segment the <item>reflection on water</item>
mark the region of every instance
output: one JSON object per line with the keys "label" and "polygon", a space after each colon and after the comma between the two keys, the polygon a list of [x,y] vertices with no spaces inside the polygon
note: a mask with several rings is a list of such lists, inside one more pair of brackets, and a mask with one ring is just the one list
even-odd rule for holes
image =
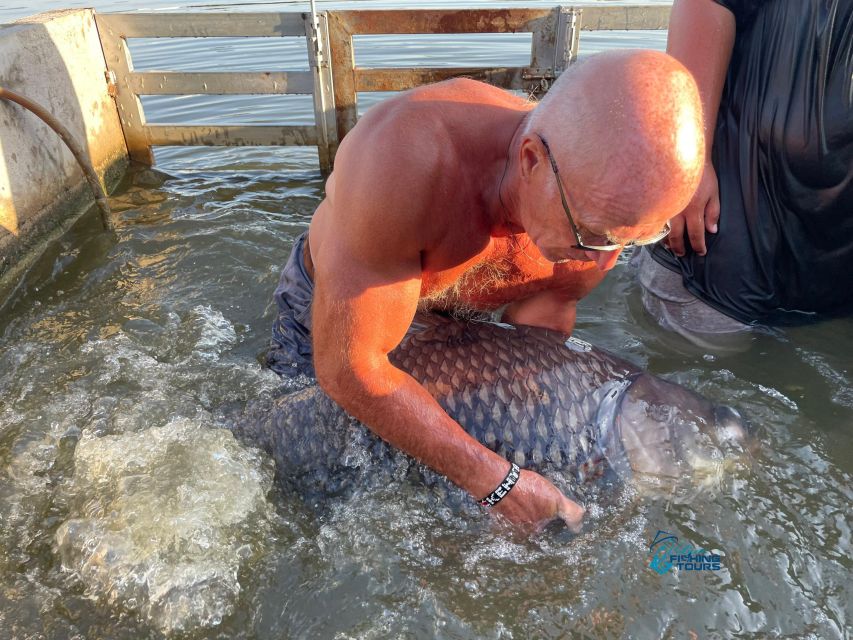
{"label": "reflection on water", "polygon": [[[755,336],[749,352],[733,355],[706,354],[656,328],[644,313],[630,270],[622,263],[579,308],[578,335],[720,402],[735,405],[753,423],[762,444],[748,468],[735,468],[701,487],[673,496],[647,495],[628,487],[611,495],[591,495],[586,531],[576,538],[557,528],[525,541],[495,527],[475,510],[456,510],[407,477],[316,507],[269,486],[269,461],[235,441],[220,427],[250,399],[282,392],[288,385],[259,366],[272,318],[271,294],[292,241],[306,226],[323,193],[314,149],[161,149],[157,160],[171,180],[149,171],[132,175],[110,200],[120,219],[115,235],[101,233],[94,209],[52,247],[1,310],[0,337],[0,636],[14,638],[139,638],[189,630],[188,637],[489,638],[646,637],[844,637],[850,624],[851,387],[853,322],[846,320]],[[658,530],[670,531],[699,548],[720,550],[725,558],[721,571],[656,573],[648,567],[648,547]],[[589,43],[603,47],[625,42],[602,35]],[[644,42],[660,47],[661,33]]]}

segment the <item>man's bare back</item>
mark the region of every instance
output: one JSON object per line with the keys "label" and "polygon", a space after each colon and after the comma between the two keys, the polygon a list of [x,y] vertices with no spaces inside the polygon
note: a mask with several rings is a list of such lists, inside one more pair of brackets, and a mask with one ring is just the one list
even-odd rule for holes
{"label": "man's bare back", "polygon": [[[572,332],[576,302],[596,286],[614,263],[620,251],[582,250],[556,195],[557,174],[548,163],[543,135],[550,137],[566,180],[577,179],[565,185],[586,245],[622,244],[653,235],[688,201],[698,183],[701,157],[681,161],[668,141],[685,137],[663,135],[662,152],[654,128],[689,121],[701,147],[699,99],[689,75],[667,56],[646,52],[604,56],[577,76],[575,89],[553,88],[549,107],[539,106],[481,82],[459,79],[411,90],[371,108],[340,146],[325,198],[314,215],[308,235],[314,274],[311,329],[314,366],[319,383],[339,404],[384,439],[443,474],[478,498],[489,494],[507,475],[508,462],[467,435],[413,378],[391,365],[386,355],[400,343],[420,306],[492,310],[505,305],[503,320]],[[565,154],[566,122],[554,122],[563,113],[559,91],[580,91],[580,82],[624,83],[611,102],[620,106],[634,88],[631,78],[647,72],[660,80],[657,84],[641,77],[637,91],[665,92],[669,83],[685,92],[683,114],[662,113],[651,101],[613,116],[613,126],[622,137],[613,143],[635,143],[642,157],[673,159],[669,165],[638,171],[629,162],[624,169],[638,184],[639,196],[583,171],[586,166],[600,173],[614,161],[586,149],[586,161]],[[559,492],[547,479],[523,469],[517,485],[495,509],[513,521],[537,523],[559,516],[576,528],[584,510]],[[577,109],[578,124],[594,130],[602,99]],[[660,170],[671,172],[667,185],[657,188]],[[580,105],[582,93],[571,98]]]}
{"label": "man's bare back", "polygon": [[[320,264],[327,234],[363,234],[371,238],[375,231],[371,217],[356,215],[360,202],[353,199],[354,184],[367,188],[367,198],[385,188],[407,190],[396,180],[422,176],[431,183],[420,199],[399,193],[408,205],[383,218],[383,235],[392,234],[397,245],[418,246],[421,257],[421,306],[490,311],[514,302],[506,317],[512,322],[524,299],[528,301],[525,323],[554,328],[570,334],[574,321],[573,304],[599,283],[605,274],[593,262],[577,260],[556,264],[545,259],[523,229],[509,228],[495,220],[493,203],[482,199],[483,168],[490,165],[502,170],[512,135],[535,104],[487,84],[464,79],[457,79],[414,89],[375,106],[344,141],[336,159],[336,169],[327,183],[327,196],[314,215],[309,234],[312,259]],[[556,314],[552,305],[543,305],[536,322],[529,309],[537,296],[559,298],[566,307]]]}

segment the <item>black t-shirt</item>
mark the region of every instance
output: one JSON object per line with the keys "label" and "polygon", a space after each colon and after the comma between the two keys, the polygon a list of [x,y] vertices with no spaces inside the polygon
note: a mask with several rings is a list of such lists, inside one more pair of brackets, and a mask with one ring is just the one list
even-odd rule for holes
{"label": "black t-shirt", "polygon": [[721,211],[718,234],[707,234],[708,255],[701,257],[690,251],[679,260],[660,245],[651,250],[658,261],[682,272],[686,288],[709,304],[744,323],[792,324],[820,317],[853,313],[853,0],[714,0],[734,12],[737,25],[736,40],[720,106],[714,141],[713,160],[719,178]]}

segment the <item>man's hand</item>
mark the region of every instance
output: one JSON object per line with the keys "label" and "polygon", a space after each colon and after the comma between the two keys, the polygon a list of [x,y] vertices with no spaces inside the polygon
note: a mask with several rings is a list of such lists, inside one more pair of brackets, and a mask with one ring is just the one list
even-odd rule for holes
{"label": "man's hand", "polygon": [[683,256],[685,252],[684,238],[685,234],[685,228],[693,250],[700,255],[705,255],[706,251],[705,238],[705,232],[716,233],[720,214],[720,206],[718,180],[713,164],[709,160],[705,166],[703,176],[699,186],[688,206],[678,215],[670,221],[672,231],[664,242],[677,256]]}
{"label": "man's hand", "polygon": [[518,482],[504,499],[495,507],[495,511],[513,523],[540,528],[557,517],[562,518],[570,529],[577,534],[580,530],[585,511],[583,507],[565,497],[549,480],[532,471],[522,470]]}

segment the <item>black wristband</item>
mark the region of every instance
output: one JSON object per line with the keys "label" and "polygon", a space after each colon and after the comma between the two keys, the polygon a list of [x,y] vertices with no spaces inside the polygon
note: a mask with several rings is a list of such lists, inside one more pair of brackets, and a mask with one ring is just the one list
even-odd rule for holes
{"label": "black wristband", "polygon": [[520,476],[520,469],[517,464],[511,463],[510,469],[505,478],[492,493],[479,501],[480,506],[488,507],[494,506],[500,502],[509,492],[515,485],[518,481]]}

